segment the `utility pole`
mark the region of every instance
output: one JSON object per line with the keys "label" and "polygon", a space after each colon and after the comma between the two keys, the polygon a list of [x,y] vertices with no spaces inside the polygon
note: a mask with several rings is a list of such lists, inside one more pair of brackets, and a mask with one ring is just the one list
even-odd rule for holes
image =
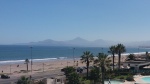
{"label": "utility pole", "polygon": [[31,49],[31,73],[32,71],[32,63],[33,65],[32,60],[32,48],[34,47],[30,47]]}
{"label": "utility pole", "polygon": [[103,52],[103,48],[101,48],[102,50],[102,54]]}
{"label": "utility pole", "polygon": [[11,73],[11,64],[10,66],[10,75]]}
{"label": "utility pole", "polygon": [[44,62],[43,64],[43,73],[44,71]]}
{"label": "utility pole", "polygon": [[73,55],[74,65],[75,67],[75,61],[74,52],[75,48],[73,48]]}

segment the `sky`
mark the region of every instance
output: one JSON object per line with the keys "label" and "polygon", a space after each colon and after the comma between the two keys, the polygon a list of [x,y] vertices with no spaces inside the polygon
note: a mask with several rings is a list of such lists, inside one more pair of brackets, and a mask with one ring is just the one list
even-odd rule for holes
{"label": "sky", "polygon": [[91,41],[99,39],[114,41],[128,42],[135,41],[149,41],[150,31],[150,0],[0,0],[0,44],[26,43],[40,41],[48,39],[52,39],[57,41],[61,41],[73,39],[77,37],[80,37]]}

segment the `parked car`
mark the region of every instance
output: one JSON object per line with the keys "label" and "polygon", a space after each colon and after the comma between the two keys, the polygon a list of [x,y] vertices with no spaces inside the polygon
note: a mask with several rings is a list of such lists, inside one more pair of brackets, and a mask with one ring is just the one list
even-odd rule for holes
{"label": "parked car", "polygon": [[10,76],[3,74],[1,75],[1,79],[9,79],[10,77]]}
{"label": "parked car", "polygon": [[83,68],[82,67],[78,67],[76,68],[77,72],[82,73],[83,72]]}

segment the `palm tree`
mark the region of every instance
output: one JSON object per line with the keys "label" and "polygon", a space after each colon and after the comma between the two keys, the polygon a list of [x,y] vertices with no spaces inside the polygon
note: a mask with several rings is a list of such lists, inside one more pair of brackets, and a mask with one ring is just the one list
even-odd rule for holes
{"label": "palm tree", "polygon": [[124,45],[122,44],[118,44],[116,47],[116,51],[118,55],[118,67],[119,65],[118,69],[120,69],[120,65],[121,53],[127,52],[126,51],[126,49]]}
{"label": "palm tree", "polygon": [[93,84],[96,84],[102,81],[99,79],[101,78],[100,76],[100,72],[99,67],[95,66],[91,69],[90,73],[90,77],[89,75],[90,80],[93,80]]}
{"label": "palm tree", "polygon": [[102,83],[103,84],[104,84],[104,75],[106,74],[104,74],[106,70],[110,68],[110,66],[109,68],[110,64],[111,60],[110,60],[106,57],[109,56],[103,53],[99,53],[97,57],[98,59],[97,58],[94,62],[94,64],[96,64],[100,67],[101,71],[101,75],[102,81],[101,79]]}
{"label": "palm tree", "polygon": [[111,46],[109,49],[108,53],[111,53],[113,56],[113,71],[114,69],[114,59],[116,51],[116,46],[114,45],[115,46]]}
{"label": "palm tree", "polygon": [[82,63],[86,63],[87,71],[87,78],[88,80],[89,67],[90,62],[94,61],[93,60],[93,55],[94,54],[90,53],[90,51],[86,51],[82,53],[84,54],[81,56],[81,61]]}
{"label": "palm tree", "polygon": [[27,66],[27,72],[28,70],[28,66],[29,60],[27,59],[25,59],[25,63]]}

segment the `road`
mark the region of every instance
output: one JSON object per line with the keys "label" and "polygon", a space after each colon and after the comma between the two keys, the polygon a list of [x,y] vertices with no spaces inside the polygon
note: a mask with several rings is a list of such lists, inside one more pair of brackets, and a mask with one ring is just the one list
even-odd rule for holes
{"label": "road", "polygon": [[[54,70],[56,71],[49,71],[37,73],[32,75],[32,79],[36,79],[47,78],[53,77],[59,75],[63,75],[64,73],[59,70]],[[10,79],[0,79],[0,84],[11,84],[11,82],[16,82],[19,78],[20,80],[20,77],[14,76],[10,76]],[[27,77],[31,76],[29,75],[29,74],[25,76]]]}

